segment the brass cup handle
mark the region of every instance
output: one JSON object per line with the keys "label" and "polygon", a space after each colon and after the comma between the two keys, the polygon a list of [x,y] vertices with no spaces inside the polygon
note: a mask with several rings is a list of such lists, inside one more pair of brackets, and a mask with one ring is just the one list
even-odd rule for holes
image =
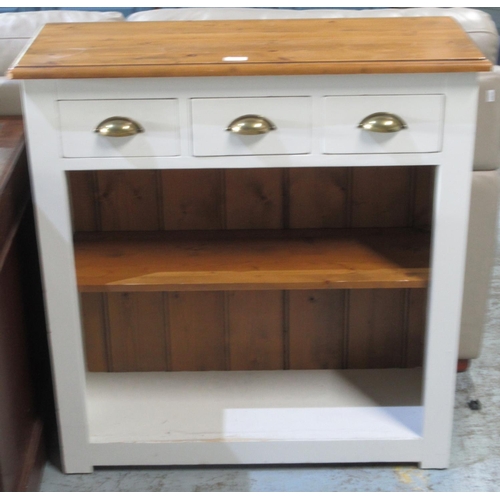
{"label": "brass cup handle", "polygon": [[276,125],[268,119],[258,115],[250,114],[238,117],[229,124],[225,131],[240,135],[261,135],[277,129]]}
{"label": "brass cup handle", "polygon": [[144,128],[135,121],[129,118],[116,116],[105,119],[95,127],[94,132],[107,137],[125,137],[135,135],[144,132]]}
{"label": "brass cup handle", "polygon": [[392,113],[378,112],[365,117],[357,127],[371,132],[382,133],[393,133],[408,128],[407,124],[398,116]]}

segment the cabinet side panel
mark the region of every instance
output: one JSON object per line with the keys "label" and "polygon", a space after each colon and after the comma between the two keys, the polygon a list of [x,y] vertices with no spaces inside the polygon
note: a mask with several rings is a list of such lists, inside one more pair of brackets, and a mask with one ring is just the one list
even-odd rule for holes
{"label": "cabinet side panel", "polygon": [[401,367],[403,363],[403,335],[405,328],[405,290],[381,290],[371,289],[369,290],[353,290],[349,291],[348,348],[348,368],[390,368]]}
{"label": "cabinet side panel", "polygon": [[102,171],[97,172],[98,194],[102,230],[118,231],[123,230],[161,230],[161,214],[159,209],[157,172],[149,170],[147,171],[122,171],[118,172]]}
{"label": "cabinet side panel", "polygon": [[285,365],[284,348],[283,291],[236,291],[227,293],[228,321],[228,328],[231,370],[266,370],[283,369]]}
{"label": "cabinet side panel", "polygon": [[346,227],[348,223],[348,171],[344,168],[298,168],[289,170],[289,214],[290,228],[325,228]]}
{"label": "cabinet side panel", "polygon": [[241,169],[225,170],[226,212],[226,229],[275,229],[284,227],[283,214],[283,181],[284,173],[283,169]]}
{"label": "cabinet side panel", "polygon": [[56,81],[51,80],[24,81],[23,105],[26,131],[29,138],[31,173],[44,291],[46,314],[50,345],[59,435],[62,450],[61,459],[64,472],[71,473],[91,472],[93,465],[89,454],[85,368],[78,294],[74,266],[74,255],[72,241],[71,212],[69,202],[67,177],[59,160],[59,119],[55,102],[57,95]]}
{"label": "cabinet side panel", "polygon": [[337,290],[311,290],[307,291],[289,291],[289,369],[340,369],[343,365],[344,326],[344,310],[345,292]]}
{"label": "cabinet side panel", "polygon": [[80,303],[82,322],[85,334],[84,341],[87,370],[94,372],[104,372],[109,371],[107,337],[108,333],[107,328],[106,313],[105,309],[106,305],[104,294],[98,293],[82,293],[80,296]]}
{"label": "cabinet side panel", "polygon": [[223,171],[218,169],[208,169],[206,170],[165,170],[161,172],[163,209],[164,229],[169,230],[199,230],[224,229]]}
{"label": "cabinet side panel", "polygon": [[169,314],[170,348],[171,370],[178,371],[226,370],[226,364],[224,318],[224,292],[174,292],[167,295]]}
{"label": "cabinet side panel", "polygon": [[27,336],[26,325],[24,319],[26,313],[23,302],[19,276],[20,266],[17,241],[10,247],[1,240],[0,249],[6,251],[5,259],[0,264],[0,478],[2,491],[14,491],[18,484],[23,467],[29,442],[29,435],[35,423],[36,415],[34,404],[33,390],[28,361],[26,341]]}

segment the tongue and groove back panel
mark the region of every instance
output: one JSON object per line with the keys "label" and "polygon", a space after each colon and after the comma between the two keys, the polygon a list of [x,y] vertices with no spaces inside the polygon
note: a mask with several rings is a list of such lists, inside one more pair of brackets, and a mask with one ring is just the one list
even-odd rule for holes
{"label": "tongue and groove back panel", "polygon": [[[89,371],[241,370],[413,367],[422,363],[425,323],[426,289],[376,289],[344,290],[249,290],[158,292],[102,292],[80,293],[87,362]],[[76,232],[253,229],[341,228],[346,227],[405,227],[430,228],[433,173],[432,167],[379,168],[322,168],[71,172],[69,177],[73,211],[73,227]]]}

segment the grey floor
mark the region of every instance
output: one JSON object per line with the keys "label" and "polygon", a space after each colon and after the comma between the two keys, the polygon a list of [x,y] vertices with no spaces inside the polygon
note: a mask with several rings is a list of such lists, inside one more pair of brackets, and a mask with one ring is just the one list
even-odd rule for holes
{"label": "grey floor", "polygon": [[[68,491],[90,492],[113,491],[130,491],[137,492],[160,491],[190,492],[229,491],[235,492],[244,491],[256,492],[275,491],[338,491],[343,492],[406,491],[500,491],[500,277],[500,248],[496,260],[491,290],[491,297],[484,342],[481,357],[473,362],[469,371],[458,375],[455,405],[455,416],[451,464],[447,470],[421,470],[415,465],[371,465],[271,466],[111,468],[96,468],[93,474],[77,475],[63,475],[55,464],[49,463],[45,469],[41,489],[45,492]],[[482,407],[479,411],[472,411],[467,404],[471,399],[479,399]]]}

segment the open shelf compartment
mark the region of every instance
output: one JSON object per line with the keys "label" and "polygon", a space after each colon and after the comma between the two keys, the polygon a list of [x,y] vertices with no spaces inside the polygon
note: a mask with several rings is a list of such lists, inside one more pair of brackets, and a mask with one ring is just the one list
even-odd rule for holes
{"label": "open shelf compartment", "polygon": [[[351,452],[358,454],[357,461],[374,461],[373,453],[381,453],[380,441],[387,442],[387,447],[396,453],[403,442],[416,461],[421,439],[423,410],[421,404],[421,369],[387,369],[383,370],[317,370],[149,373],[87,373],[87,389],[91,446],[102,449],[105,444],[112,454],[119,450],[125,454],[146,453],[150,464],[159,456],[163,462],[175,454],[176,463],[190,463],[190,453],[194,451],[199,456],[207,452],[206,463],[239,463],[238,453],[254,444],[276,443],[280,462],[297,461],[297,457],[286,456],[291,449],[303,456],[303,462],[335,462],[339,449],[355,442]],[[279,458],[267,454],[265,445],[253,456],[256,463],[271,463]],[[319,444],[318,452],[308,458],[307,443]],[[377,442],[376,452],[370,451],[372,444]]]}
{"label": "open shelf compartment", "polygon": [[425,328],[433,190],[435,167],[411,167],[204,169],[69,172],[76,267],[82,315],[87,368],[92,372],[285,370],[359,368],[399,368],[421,366]]}

